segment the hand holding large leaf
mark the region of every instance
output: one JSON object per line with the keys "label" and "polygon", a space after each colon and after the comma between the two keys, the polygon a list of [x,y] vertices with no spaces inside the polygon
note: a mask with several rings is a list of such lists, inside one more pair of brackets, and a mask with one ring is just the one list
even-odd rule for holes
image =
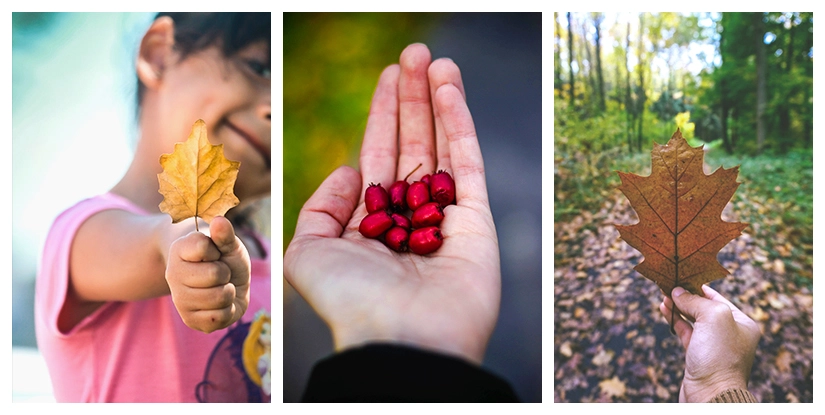
{"label": "hand holding large leaf", "polygon": [[624,241],[644,254],[644,261],[635,267],[638,272],[658,285],[667,296],[674,287],[681,286],[695,294],[702,295],[701,285],[725,276],[728,272],[716,259],[718,252],[730,241],[740,235],[747,224],[726,222],[721,219],[721,212],[739,185],[736,181],[739,166],[727,169],[721,168],[708,176],[703,173],[703,149],[690,147],[678,129],[665,147],[655,143],[651,153],[652,169],[650,177],[643,177],[633,174],[618,172],[623,184],[619,188],[629,200],[639,217],[639,223],[631,226],[615,225]]}
{"label": "hand holding large leaf", "polygon": [[212,146],[208,141],[206,126],[204,120],[197,120],[192,128],[192,132],[186,142],[176,144],[172,154],[163,154],[159,160],[164,170],[158,175],[159,191],[165,198],[159,206],[161,211],[169,214],[174,224],[191,217],[199,217],[210,223],[215,216],[223,215],[231,208],[240,203],[233,191],[240,163],[226,159],[223,154],[223,145]]}

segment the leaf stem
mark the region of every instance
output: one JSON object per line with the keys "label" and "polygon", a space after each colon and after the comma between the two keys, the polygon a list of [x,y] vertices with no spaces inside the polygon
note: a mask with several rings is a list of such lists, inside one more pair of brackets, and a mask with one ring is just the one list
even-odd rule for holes
{"label": "leaf stem", "polygon": [[404,181],[407,181],[408,178],[423,165],[423,163],[419,163],[419,165],[408,174],[404,179]]}

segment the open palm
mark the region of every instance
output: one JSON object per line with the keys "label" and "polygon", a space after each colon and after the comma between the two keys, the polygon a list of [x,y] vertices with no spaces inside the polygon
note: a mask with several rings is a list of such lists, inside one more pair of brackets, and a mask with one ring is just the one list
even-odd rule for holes
{"label": "open palm", "polygon": [[[388,66],[381,75],[373,99],[360,155],[361,174],[348,166],[340,167],[325,180],[301,210],[293,239],[284,256],[284,276],[330,326],[337,351],[371,342],[395,342],[455,355],[480,363],[497,318],[500,298],[500,258],[495,226],[489,206],[483,162],[472,118],[465,102],[463,85],[458,67],[449,58],[432,61],[429,50],[423,44],[412,44],[402,52],[399,65]],[[393,252],[379,241],[363,237],[357,230],[367,212],[362,198],[368,183],[381,183],[386,187],[415,169],[419,164],[423,165],[410,180],[442,169],[452,173],[456,183],[456,204],[444,208],[445,217],[440,226],[445,241],[440,249],[426,256]]]}

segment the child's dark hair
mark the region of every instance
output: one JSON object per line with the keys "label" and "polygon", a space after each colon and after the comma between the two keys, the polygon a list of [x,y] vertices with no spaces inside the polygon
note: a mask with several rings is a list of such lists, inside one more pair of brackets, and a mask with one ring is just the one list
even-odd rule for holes
{"label": "child's dark hair", "polygon": [[[174,48],[180,55],[180,59],[184,59],[189,55],[215,45],[220,46],[224,56],[228,57],[254,42],[265,40],[270,46],[271,38],[271,13],[165,13],[158,13],[155,19],[162,16],[170,16],[175,23]],[[142,103],[145,87],[138,78],[137,103],[139,109]]]}

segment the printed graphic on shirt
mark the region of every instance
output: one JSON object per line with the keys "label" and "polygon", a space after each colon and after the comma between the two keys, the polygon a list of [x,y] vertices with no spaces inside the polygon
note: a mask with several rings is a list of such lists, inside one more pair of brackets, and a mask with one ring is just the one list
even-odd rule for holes
{"label": "printed graphic on shirt", "polygon": [[271,398],[269,369],[271,361],[269,347],[271,337],[269,329],[269,316],[264,312],[259,312],[253,322],[236,324],[229,329],[226,334],[217,344],[208,361],[203,380],[197,385],[195,393],[199,402],[270,402]]}

